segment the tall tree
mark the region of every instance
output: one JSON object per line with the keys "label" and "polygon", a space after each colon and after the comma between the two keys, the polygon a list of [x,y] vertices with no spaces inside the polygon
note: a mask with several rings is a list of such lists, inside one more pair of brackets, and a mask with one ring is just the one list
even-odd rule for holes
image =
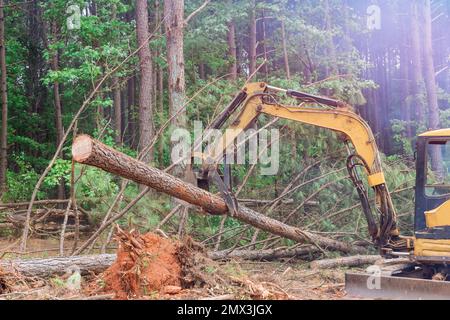
{"label": "tall tree", "polygon": [[[185,75],[184,44],[184,0],[164,0],[164,6],[165,28],[166,32],[167,42],[168,83],[169,93],[169,115],[171,119],[171,123],[174,128],[185,128],[187,124],[185,105]],[[176,165],[173,172],[176,175],[181,176],[185,173],[182,165]]]}
{"label": "tall tree", "polygon": [[249,14],[249,22],[250,26],[249,35],[249,43],[248,41],[249,50],[248,54],[249,58],[249,75],[253,75],[254,74],[256,70],[257,54],[257,29],[256,8],[256,4],[255,0],[252,0]]}
{"label": "tall tree", "polygon": [[[163,67],[159,62],[156,67],[157,67],[157,77],[158,85],[157,83],[158,103],[158,111],[160,119],[162,120],[164,115],[164,72]],[[161,24],[162,7],[160,1],[156,0],[155,3],[156,23],[155,23],[158,28],[157,32],[160,34],[163,34],[163,27]],[[159,159],[159,164],[163,166],[164,152],[164,135],[161,135],[158,147]],[[163,50],[161,47],[158,47],[156,55],[158,58]]]}
{"label": "tall tree", "polygon": [[228,28],[227,32],[228,54],[228,58],[230,59],[230,63],[228,73],[228,79],[234,82],[237,78],[237,59],[236,36],[236,28],[235,23],[232,18],[227,24]]}
{"label": "tall tree", "polygon": [[[435,130],[440,127],[439,110],[437,91],[437,85],[435,75],[435,69],[433,55],[432,21],[431,12],[431,0],[423,0],[419,1],[421,5],[423,29],[423,51],[424,55],[423,58],[424,64],[423,68],[424,72],[424,78],[427,95],[429,121],[428,125],[430,130]],[[438,176],[443,176],[442,156],[438,147],[432,149],[432,168],[437,172]]]}
{"label": "tall tree", "polygon": [[419,19],[418,15],[419,15],[417,4],[418,5],[417,1],[411,1],[410,7],[411,35],[411,61],[412,59],[411,72],[411,91],[413,103],[415,114],[415,121],[421,123],[424,119],[424,111],[422,85],[423,87],[422,64],[422,59],[420,41]]}
{"label": "tall tree", "polygon": [[286,32],[285,25],[285,21],[283,20],[281,20],[281,31],[282,41],[283,53],[283,57],[286,75],[286,77],[289,81],[291,78],[291,74],[290,69],[288,52],[287,45]]}
{"label": "tall tree", "polygon": [[401,27],[402,43],[400,49],[400,83],[401,89],[400,96],[402,108],[403,120],[406,121],[406,133],[408,138],[412,138],[411,117],[411,104],[408,100],[409,95],[410,91],[409,84],[410,50],[409,36],[407,14],[401,20]]}
{"label": "tall tree", "polygon": [[135,97],[136,93],[135,86],[135,76],[131,76],[128,80],[127,83],[127,92],[128,120],[128,128],[129,144],[134,147],[136,146],[136,116]]}
{"label": "tall tree", "polygon": [[119,79],[117,76],[113,76],[115,77],[112,77],[111,83],[113,94],[113,102],[114,116],[115,138],[115,144],[120,145],[122,141],[122,135],[121,137],[122,127],[122,108],[121,93]]}
{"label": "tall tree", "polygon": [[6,58],[5,35],[5,26],[4,5],[4,1],[0,0],[0,55],[1,85],[2,113],[2,126],[0,136],[0,192],[2,195],[5,190],[6,186],[7,158],[7,142],[8,136],[7,137],[8,128],[7,130],[8,120],[8,108],[7,85],[7,75]]}
{"label": "tall tree", "polygon": [[[60,84],[56,79],[53,83],[53,89],[54,105],[55,115],[56,137],[56,147],[58,147],[62,140],[64,135],[64,131],[62,117],[62,107],[60,93]],[[51,67],[54,72],[57,72],[59,69],[59,55],[58,48],[55,48],[51,60]],[[58,187],[58,199],[65,199],[65,183],[62,177]],[[58,27],[56,21],[51,22],[51,32],[53,40],[56,44],[58,33]],[[63,156],[62,151],[59,155],[61,159]]]}
{"label": "tall tree", "polygon": [[154,133],[153,126],[153,112],[152,89],[153,85],[152,56],[148,42],[150,37],[148,24],[149,25],[147,0],[136,0],[136,21],[137,39],[138,47],[140,47],[139,53],[140,75],[139,106],[139,150],[144,153],[142,157],[142,160],[147,163],[153,160],[153,150],[149,150]]}
{"label": "tall tree", "polygon": [[[117,75],[113,75],[111,82],[113,94],[113,103],[114,115],[115,137],[115,144],[120,145],[122,141],[122,109],[121,92],[119,78]],[[112,4],[112,13],[111,17],[113,21],[117,19],[117,8],[116,4]]]}

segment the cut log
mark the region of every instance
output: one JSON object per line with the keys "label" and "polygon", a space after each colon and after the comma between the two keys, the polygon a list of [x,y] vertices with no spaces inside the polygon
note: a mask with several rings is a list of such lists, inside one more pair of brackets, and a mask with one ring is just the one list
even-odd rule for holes
{"label": "cut log", "polygon": [[61,275],[68,272],[71,267],[78,267],[82,275],[83,274],[87,274],[91,272],[98,273],[104,271],[116,260],[116,254],[103,254],[101,255],[82,256],[62,257],[58,257],[45,259],[15,260],[10,260],[0,261],[0,269],[8,272],[12,272],[16,271],[25,276],[46,278],[55,275]]}
{"label": "cut log", "polygon": [[[102,254],[98,255],[79,256],[30,259],[0,260],[0,270],[8,272],[17,272],[25,276],[46,278],[57,275],[61,275],[67,273],[71,268],[76,267],[80,269],[81,274],[87,274],[92,272],[97,273],[102,272],[111,266],[116,259],[116,254]],[[209,252],[208,255],[212,260],[224,260],[234,258],[249,260],[270,260],[288,257],[299,256],[318,251],[317,247],[311,246],[307,246],[300,248],[276,250],[263,250],[259,251],[243,250],[237,250],[227,255],[227,251]]]}
{"label": "cut log", "polygon": [[[160,170],[149,166],[144,163],[109,147],[87,135],[82,135],[75,138],[72,148],[73,160],[79,163],[94,166],[106,171],[112,173],[167,194],[201,208],[207,213],[214,215],[230,215],[225,201],[220,197],[186,182]],[[311,243],[319,246],[324,249],[340,251],[346,253],[361,253],[366,249],[343,242],[331,239],[288,225],[259,213],[243,206],[239,206],[238,210],[231,216],[239,220],[262,230],[302,243]]]}
{"label": "cut log", "polygon": [[[20,259],[12,260],[0,260],[0,270],[7,272],[18,272],[25,276],[46,278],[57,275],[63,275],[75,267],[80,269],[81,274],[97,273],[101,273],[112,265],[116,259],[116,254],[102,254],[100,255],[58,257],[41,259],[30,259],[24,260]],[[216,260],[223,260],[231,258],[235,258],[249,260],[270,260],[289,257],[300,256],[315,252],[318,249],[311,246],[307,246],[302,248],[275,250],[263,250],[259,251],[243,250],[236,250],[227,256],[225,251],[211,252],[208,253],[209,258]],[[375,263],[381,256],[353,256],[344,258],[321,260],[315,261],[311,264],[311,268],[320,269],[348,266],[356,266]]]}
{"label": "cut log", "polygon": [[353,267],[370,264],[373,264],[382,258],[378,255],[355,255],[357,256],[343,257],[334,259],[330,259],[318,260],[311,263],[310,266],[313,269],[330,269],[338,267]]}
{"label": "cut log", "polygon": [[231,259],[254,260],[264,260],[269,261],[284,258],[303,257],[310,254],[315,253],[320,251],[317,247],[310,245],[306,246],[292,249],[284,249],[262,250],[235,250],[231,252],[228,250],[209,252],[208,255],[212,260],[226,260]]}

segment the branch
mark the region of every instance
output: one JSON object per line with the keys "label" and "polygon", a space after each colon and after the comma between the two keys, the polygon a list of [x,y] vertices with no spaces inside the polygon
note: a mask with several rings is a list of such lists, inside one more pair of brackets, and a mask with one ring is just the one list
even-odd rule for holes
{"label": "branch", "polygon": [[436,77],[440,75],[440,74],[444,72],[450,68],[450,65],[448,65],[444,67],[436,72],[435,75]]}
{"label": "branch", "polygon": [[205,2],[198,8],[187,17],[184,22],[186,26],[188,24],[191,19],[206,7],[211,1],[212,0],[205,0]]}

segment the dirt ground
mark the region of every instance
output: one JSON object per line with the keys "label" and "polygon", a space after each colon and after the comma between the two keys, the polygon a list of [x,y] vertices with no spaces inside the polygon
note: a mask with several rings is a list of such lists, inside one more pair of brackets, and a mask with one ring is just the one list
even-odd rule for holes
{"label": "dirt ground", "polygon": [[[320,300],[332,300],[347,299],[344,289],[344,275],[347,270],[311,270],[308,262],[289,259],[285,261],[267,262],[232,261],[222,262],[204,261],[203,254],[197,254],[198,249],[181,250],[183,256],[181,264],[172,259],[181,251],[177,245],[153,236],[146,235],[140,238],[140,244],[136,245],[133,238],[132,247],[121,245],[118,252],[119,259],[114,265],[101,275],[82,276],[80,289],[70,290],[66,287],[67,277],[56,277],[49,279],[24,279],[19,276],[6,278],[1,286],[13,288],[0,294],[0,299],[85,299],[90,300],[101,299],[267,299]],[[34,252],[25,257],[47,257],[57,255],[58,241],[33,239],[29,245],[29,251]],[[2,240],[0,244],[0,252],[10,247],[13,242]],[[146,252],[144,260],[135,260],[135,254],[142,250]],[[13,249],[8,258],[16,256]],[[124,276],[118,277],[119,273],[128,277],[124,283]],[[67,248],[72,246],[69,240]],[[53,250],[43,252],[49,248]],[[202,265],[201,269],[195,268]],[[191,282],[186,282],[187,277]]]}

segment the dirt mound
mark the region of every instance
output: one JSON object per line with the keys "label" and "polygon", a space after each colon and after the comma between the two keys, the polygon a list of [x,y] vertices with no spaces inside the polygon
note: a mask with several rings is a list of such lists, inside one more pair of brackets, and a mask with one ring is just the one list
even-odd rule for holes
{"label": "dirt mound", "polygon": [[182,267],[177,257],[177,244],[170,240],[162,238],[157,235],[151,233],[144,235],[140,235],[136,232],[127,233],[123,231],[119,230],[118,235],[119,247],[116,262],[109,268],[104,273],[102,277],[107,291],[113,291],[119,299],[125,299],[133,297],[139,297],[143,295],[150,295],[154,292],[158,292],[167,286],[181,286]]}
{"label": "dirt mound", "polygon": [[116,236],[119,246],[115,263],[102,274],[98,280],[87,289],[87,294],[92,295],[103,293],[114,293],[117,299],[151,298],[164,299],[173,298],[214,296],[227,295],[231,294],[235,297],[262,298],[278,298],[271,288],[267,289],[260,285],[246,279],[241,279],[230,275],[221,268],[219,264],[208,258],[205,248],[188,237],[180,241],[164,238],[152,233],[141,235],[137,231],[125,232],[119,229]]}

